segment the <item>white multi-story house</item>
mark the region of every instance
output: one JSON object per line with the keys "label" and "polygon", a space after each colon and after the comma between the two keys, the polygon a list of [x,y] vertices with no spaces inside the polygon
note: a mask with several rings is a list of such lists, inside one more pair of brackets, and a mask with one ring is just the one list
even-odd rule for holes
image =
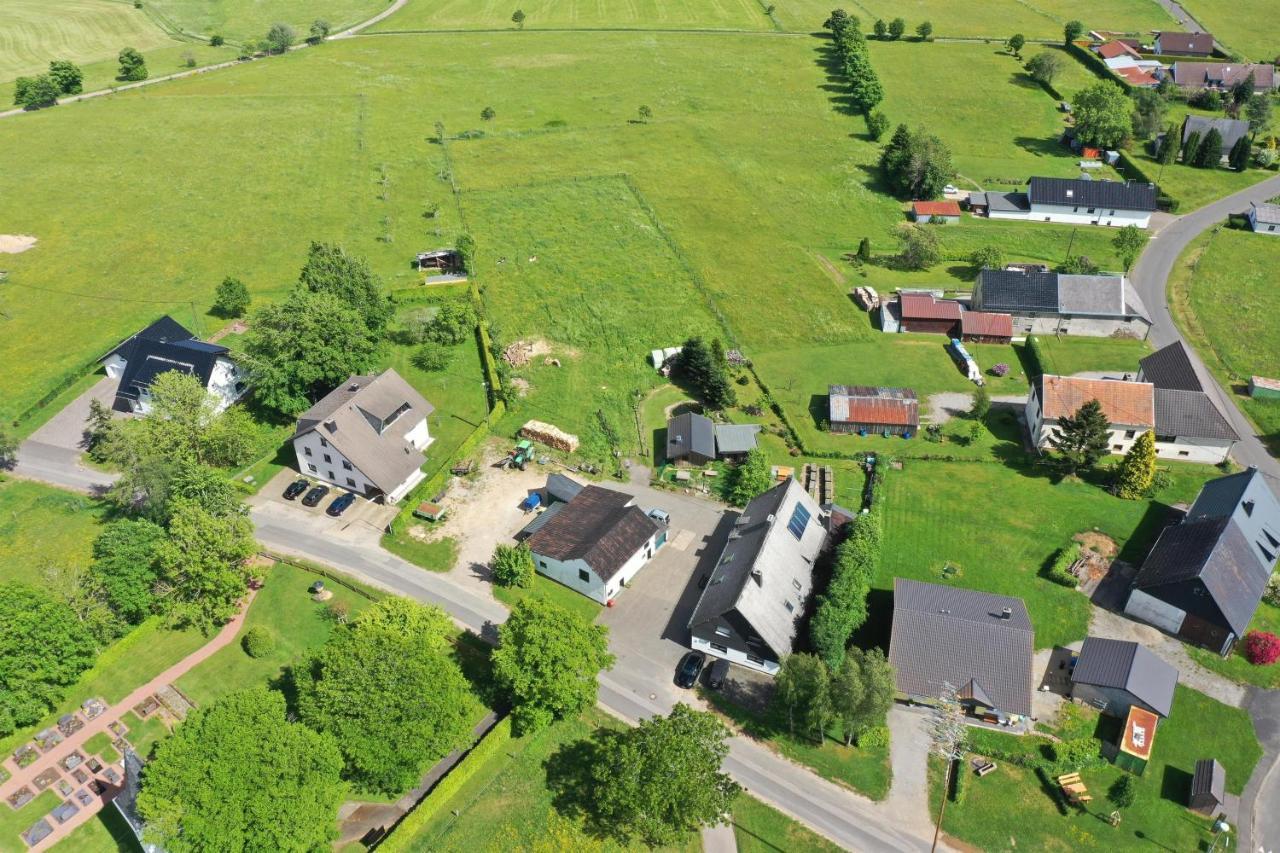
{"label": "white multi-story house", "polygon": [[1149,225],[1151,214],[1156,210],[1158,193],[1156,185],[1133,182],[1121,183],[1116,181],[1032,177],[1026,194],[991,192],[971,198],[971,204],[986,208],[989,218],[1121,227],[1132,225],[1146,229]]}
{"label": "white multi-story house", "polygon": [[151,410],[150,386],[157,376],[167,372],[178,371],[195,377],[215,399],[217,411],[223,411],[245,394],[247,373],[232,360],[226,347],[200,341],[188,330],[166,315],[119,344],[100,359],[108,376],[119,381],[113,407],[116,411],[146,414]]}
{"label": "white multi-story house", "polygon": [[1110,425],[1109,449],[1112,454],[1125,454],[1143,432],[1154,431],[1156,457],[1215,464],[1224,461],[1239,437],[1204,392],[1171,388],[1160,388],[1148,382],[1043,375],[1034,382],[1025,409],[1025,417],[1033,443],[1040,449],[1051,448],[1051,439],[1058,434],[1062,419],[1075,415],[1085,403],[1097,399]]}
{"label": "white multi-story house", "polygon": [[553,505],[539,520],[545,520],[525,542],[531,550],[537,572],[585,595],[602,604],[609,604],[649,561],[667,539],[666,514],[659,510],[644,511],[637,505],[634,496],[593,485],[582,487],[565,503]]}
{"label": "white multi-story house", "polygon": [[389,369],[378,375],[354,376],[332,391],[300,417],[292,439],[300,472],[370,499],[377,499],[394,504],[426,477],[421,469],[425,459],[424,452],[432,441],[426,417],[435,409],[394,370]]}

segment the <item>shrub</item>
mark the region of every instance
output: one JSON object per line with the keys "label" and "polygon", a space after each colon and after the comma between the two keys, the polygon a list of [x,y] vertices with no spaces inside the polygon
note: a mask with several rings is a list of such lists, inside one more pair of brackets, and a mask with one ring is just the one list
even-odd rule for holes
{"label": "shrub", "polygon": [[869,727],[857,736],[856,743],[859,748],[882,748],[888,746],[890,742],[890,732],[887,726],[882,725]]}
{"label": "shrub", "polygon": [[241,642],[243,649],[250,657],[257,658],[263,657],[274,651],[277,645],[276,637],[270,630],[263,626],[255,626],[245,633]]}
{"label": "shrub", "polygon": [[1280,659],[1280,637],[1268,632],[1252,631],[1246,635],[1244,642],[1244,653],[1247,660],[1253,665],[1270,665]]}
{"label": "shrub", "polygon": [[963,759],[953,761],[951,780],[951,788],[949,794],[950,801],[957,804],[963,803],[967,789],[967,784],[969,772]]}
{"label": "shrub", "polygon": [[1273,574],[1269,580],[1263,599],[1266,603],[1272,606],[1280,607],[1280,574]]}
{"label": "shrub", "polygon": [[1009,364],[1001,362],[994,365],[990,368],[990,374],[997,377],[1004,377],[1010,372],[1010,368]]}
{"label": "shrub", "polygon": [[241,317],[245,314],[250,304],[250,294],[245,284],[235,277],[226,276],[216,289],[213,312],[225,318]]}
{"label": "shrub", "polygon": [[534,564],[531,552],[527,544],[523,543],[517,546],[497,545],[491,563],[494,582],[503,587],[528,587],[532,585],[535,572]]}
{"label": "shrub", "polygon": [[1024,348],[1029,358],[1028,380],[1033,380],[1037,377],[1043,375],[1045,371],[1046,360],[1044,356],[1043,351],[1036,337],[1032,335],[1028,335],[1024,344]]}
{"label": "shrub", "polygon": [[1111,786],[1108,792],[1108,799],[1118,808],[1127,808],[1133,805],[1137,797],[1138,790],[1136,778],[1126,773],[1116,780]]}
{"label": "shrub", "polygon": [[1074,589],[1078,583],[1078,579],[1069,571],[1069,567],[1080,557],[1081,547],[1079,543],[1073,543],[1069,547],[1060,549],[1045,568],[1043,575],[1055,583]]}
{"label": "shrub", "polygon": [[414,353],[412,357],[412,363],[420,369],[429,372],[443,371],[451,362],[453,355],[452,349],[435,342],[430,341],[420,346]]}
{"label": "shrub", "polygon": [[209,39],[210,46],[216,47],[223,46],[225,42],[224,37],[220,34],[213,34]]}
{"label": "shrub", "polygon": [[1083,768],[1097,765],[1101,760],[1099,741],[1091,737],[1081,737],[1053,743],[1051,747],[1052,758],[1058,768],[1069,770]]}

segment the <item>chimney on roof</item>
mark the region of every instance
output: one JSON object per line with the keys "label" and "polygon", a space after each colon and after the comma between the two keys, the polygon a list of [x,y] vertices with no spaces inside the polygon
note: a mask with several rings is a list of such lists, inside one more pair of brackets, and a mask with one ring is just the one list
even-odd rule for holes
{"label": "chimney on roof", "polygon": [[767,517],[767,522],[771,524],[774,522],[775,518],[774,514],[770,513]]}
{"label": "chimney on roof", "polygon": [[763,574],[761,570],[757,568],[753,568],[751,574],[752,578],[759,586],[763,586]]}
{"label": "chimney on roof", "polygon": [[1004,607],[1001,613],[1001,619],[1007,620],[1011,618],[1012,612],[1011,607]]}

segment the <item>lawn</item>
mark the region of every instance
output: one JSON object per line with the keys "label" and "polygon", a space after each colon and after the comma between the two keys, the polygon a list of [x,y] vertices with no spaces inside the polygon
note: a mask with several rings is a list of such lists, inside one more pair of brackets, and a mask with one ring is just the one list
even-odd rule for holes
{"label": "lawn", "polygon": [[[1156,848],[1171,850],[1207,849],[1209,823],[1184,808],[1196,760],[1212,755],[1225,765],[1228,792],[1239,794],[1262,753],[1247,714],[1179,685],[1170,717],[1158,727],[1152,758],[1139,781],[1137,803],[1124,811],[1119,827],[1109,827],[1106,817],[1115,808],[1104,796],[1109,787],[1124,772],[1110,765],[1083,771],[1081,775],[1094,800],[1081,810],[1060,811],[1052,794],[1034,773],[1002,759],[996,772],[980,779],[969,775],[963,802],[947,804],[943,831],[988,852],[1028,848],[1039,851],[1097,850]],[[983,732],[974,735],[974,750],[981,755],[983,743],[1021,750],[1030,743],[1006,734]],[[942,766],[931,760],[931,801],[936,813],[942,786]],[[1104,717],[1098,731],[1111,741],[1118,735],[1120,721]]]}
{"label": "lawn", "polygon": [[458,542],[449,536],[429,541],[418,540],[408,532],[416,526],[408,523],[402,523],[397,526],[395,533],[383,535],[382,544],[387,550],[420,567],[434,572],[447,572],[452,569],[458,553]]}
{"label": "lawn", "polygon": [[128,4],[111,0],[6,0],[0,7],[0,81],[8,81],[18,76],[37,74],[48,70],[48,63],[54,59],[68,59],[81,64],[115,57],[125,45],[142,50],[173,44],[172,39],[142,12]]}
{"label": "lawn", "polygon": [[1184,8],[1229,49],[1238,52],[1250,60],[1261,62],[1272,62],[1280,53],[1280,18],[1273,0],[1189,0]]}
{"label": "lawn", "polygon": [[[287,666],[324,643],[334,624],[328,613],[328,604],[315,602],[307,590],[318,579],[315,574],[284,563],[277,563],[269,570],[264,585],[251,606],[244,626],[236,641],[221,649],[178,680],[177,687],[198,706],[207,705],[225,693],[258,685],[268,685],[278,681]],[[239,640],[245,631],[258,626],[265,627],[276,637],[277,645],[272,652],[260,658],[252,658],[244,650]],[[335,582],[326,585],[335,594],[331,601],[346,604],[352,617],[369,603],[366,598]]]}
{"label": "lawn", "polygon": [[599,614],[602,609],[601,605],[580,593],[541,575],[535,575],[533,584],[530,588],[492,586],[492,591],[494,598],[511,608],[524,598],[534,598],[549,601],[573,613],[586,621],[593,621]]}
{"label": "lawn", "polygon": [[834,853],[843,849],[828,841],[797,822],[748,794],[742,794],[735,802],[732,812],[732,821],[738,852],[743,853],[777,853],[781,851],[810,851],[814,853]]}
{"label": "lawn", "polygon": [[[1186,650],[1198,664],[1241,683],[1253,684],[1266,689],[1280,689],[1280,663],[1260,666],[1249,663],[1243,653],[1243,643],[1237,643],[1234,652],[1226,659],[1209,651],[1188,645]],[[1249,630],[1263,631],[1280,635],[1280,608],[1262,602],[1250,623]]]}
{"label": "lawn", "polygon": [[[651,30],[696,29],[769,30],[774,27],[758,0],[529,0],[518,5],[526,16],[523,26],[526,31],[542,29],[630,29]],[[405,8],[374,27],[374,32],[389,32],[423,30],[516,29],[511,19],[516,6],[502,0],[412,0]]]}
{"label": "lawn", "polygon": [[787,729],[785,720],[771,711],[761,712],[738,704],[724,692],[699,689],[700,695],[746,735],[765,744],[788,759],[808,767],[820,776],[849,788],[873,800],[882,800],[887,796],[892,780],[892,772],[889,760],[889,746],[847,747],[839,740],[828,735],[820,745],[807,737],[791,734]]}
{"label": "lawn", "polygon": [[[860,17],[867,33],[877,16],[887,21],[895,17],[905,18],[910,36],[921,21],[928,20],[933,24],[935,36],[988,37],[1002,42],[1017,31],[1032,39],[1061,40],[1065,21],[1073,19],[1082,20],[1088,28],[1138,32],[1173,28],[1173,21],[1154,0],[1032,0],[904,0],[859,0],[845,5],[849,12]],[[789,29],[818,27],[833,5],[829,0],[777,0],[778,16]]]}
{"label": "lawn", "polygon": [[80,570],[87,569],[92,557],[92,544],[107,509],[105,503],[33,482],[18,480],[0,480],[0,582],[18,581],[39,586],[45,582],[42,572],[47,565]]}
{"label": "lawn", "polygon": [[1008,465],[904,460],[902,470],[886,470],[882,497],[885,525],[883,555],[872,595],[872,620],[864,630],[868,642],[887,644],[893,578],[900,577],[935,583],[943,582],[942,569],[947,564],[960,569],[955,585],[1023,598],[1036,633],[1035,648],[1047,648],[1079,640],[1085,635],[1089,617],[1089,603],[1083,594],[1052,583],[1039,575],[1046,562],[1078,532],[1097,530],[1118,541],[1122,556],[1137,560],[1159,531],[1169,504],[1192,500],[1203,481],[1219,473],[1212,467],[1169,463],[1174,482],[1153,501],[1126,501],[1111,496],[1098,486],[1073,479],[1055,483],[1041,470],[1016,461]]}
{"label": "lawn", "polygon": [[[39,819],[48,815],[50,811],[61,803],[62,799],[54,790],[50,789],[43,792],[21,809],[13,810],[6,802],[0,809],[0,849],[18,851],[27,849],[25,844],[19,836]],[[55,825],[54,821],[49,819],[50,826]]]}
{"label": "lawn", "polygon": [[126,738],[138,754],[145,762],[151,755],[152,749],[156,743],[168,736],[170,730],[164,721],[158,716],[154,715],[144,720],[138,717],[131,709],[121,719],[127,729]]}
{"label": "lawn", "polygon": [[233,41],[261,40],[273,24],[281,22],[291,25],[301,40],[306,37],[313,20],[326,20],[334,33],[374,16],[386,8],[390,0],[309,0],[305,4],[292,0],[203,0],[147,0],[151,10],[187,32],[207,35],[220,34]]}
{"label": "lawn", "polygon": [[1046,372],[1068,376],[1087,371],[1108,371],[1122,375],[1126,373],[1136,375],[1139,366],[1137,360],[1151,353],[1151,346],[1148,342],[1127,338],[1109,338],[1036,336],[1045,363],[1043,367]]}

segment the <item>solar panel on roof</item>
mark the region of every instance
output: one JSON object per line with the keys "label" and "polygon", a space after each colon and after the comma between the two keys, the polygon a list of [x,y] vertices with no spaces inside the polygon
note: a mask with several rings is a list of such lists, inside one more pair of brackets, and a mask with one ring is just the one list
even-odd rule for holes
{"label": "solar panel on roof", "polygon": [[811,516],[809,510],[802,504],[798,503],[795,507],[791,518],[788,524],[788,530],[794,535],[797,540],[801,540]]}

